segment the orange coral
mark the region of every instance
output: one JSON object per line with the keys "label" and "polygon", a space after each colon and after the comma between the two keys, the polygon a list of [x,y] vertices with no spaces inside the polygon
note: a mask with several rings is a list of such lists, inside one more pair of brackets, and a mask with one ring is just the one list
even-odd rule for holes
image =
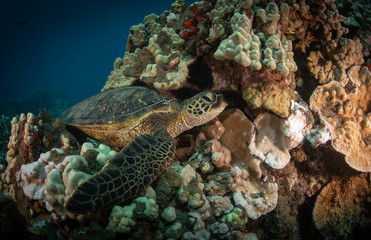
{"label": "orange coral", "polygon": [[197,25],[197,21],[194,20],[194,19],[190,19],[184,22],[183,21],[183,26],[181,32],[180,31],[180,36],[184,39],[188,39],[188,40],[192,38],[192,37],[198,33]]}
{"label": "orange coral", "polygon": [[191,6],[190,10],[197,16],[199,15],[199,13],[196,5],[192,5],[194,6]]}
{"label": "orange coral", "polygon": [[34,203],[34,208],[37,213],[45,213],[47,212],[46,207],[44,201],[40,199],[41,200],[36,200]]}

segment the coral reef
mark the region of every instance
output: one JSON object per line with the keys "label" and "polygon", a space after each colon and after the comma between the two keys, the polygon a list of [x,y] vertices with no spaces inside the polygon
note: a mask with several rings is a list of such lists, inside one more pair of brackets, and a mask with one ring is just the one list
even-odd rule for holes
{"label": "coral reef", "polygon": [[252,143],[248,146],[252,153],[252,154],[260,158],[271,167],[276,169],[280,169],[286,166],[290,159],[289,150],[299,145],[303,141],[309,130],[312,128],[313,118],[307,106],[298,104],[300,103],[292,102],[292,112],[287,119],[281,119],[274,115],[267,113],[262,113],[255,119],[254,124],[256,127],[256,132],[253,136]]}
{"label": "coral reef", "polygon": [[313,93],[310,100],[310,106],[312,110],[318,112],[320,119],[331,126],[331,130],[332,146],[338,151],[344,154],[347,162],[350,166],[359,171],[367,172],[371,171],[371,146],[370,142],[371,134],[371,130],[370,126],[371,116],[369,112],[371,84],[371,75],[369,69],[362,68],[358,78],[360,86],[354,84],[351,89],[343,88],[336,80],[324,85],[317,87]]}
{"label": "coral reef", "polygon": [[11,119],[8,117],[4,115],[0,115],[0,165],[6,165],[6,155],[7,147],[10,135],[11,127],[10,126]]}
{"label": "coral reef", "polygon": [[[144,19],[144,23],[131,27],[126,52],[123,58],[117,58],[114,64],[114,68],[106,84],[102,90],[133,85],[135,81],[140,81],[161,91],[178,89],[184,87],[191,87],[194,83],[187,80],[189,69],[197,58],[202,58],[213,52],[214,59],[207,56],[204,60],[211,70],[215,89],[231,89],[241,92],[249,92],[244,99],[256,108],[262,106],[273,111],[284,117],[288,116],[290,100],[295,97],[291,90],[295,85],[294,73],[297,69],[293,56],[293,48],[291,40],[284,38],[280,32],[277,24],[272,24],[272,15],[279,17],[277,5],[272,2],[264,9],[256,10],[261,23],[253,30],[252,15],[252,2],[230,1],[231,6],[226,7],[227,2],[223,1],[216,1],[215,6],[205,3],[195,3],[189,8],[182,4],[183,7],[173,7],[171,12],[164,12],[161,16],[149,15]],[[253,96],[256,91],[264,92],[260,94],[270,98],[270,91],[276,87],[265,89],[272,84],[280,86],[276,97],[285,92],[286,104],[280,105],[281,97],[275,100],[259,100],[265,104],[258,104]],[[225,76],[225,70],[233,66],[232,61],[240,65],[233,67],[231,76]],[[234,82],[237,75],[247,75],[242,82]],[[258,71],[264,69],[258,73],[250,73],[250,71]]]}
{"label": "coral reef", "polygon": [[[251,155],[248,146],[252,138],[254,128],[251,122],[246,118],[242,112],[236,109],[229,109],[215,119],[216,120],[206,125],[204,129],[198,137],[199,144],[206,141],[203,148],[205,148],[201,153],[197,153],[189,160],[202,171],[210,171],[206,164],[209,162],[216,168],[225,169],[222,173],[218,173],[208,176],[209,181],[205,186],[208,195],[223,195],[231,191],[235,205],[240,207],[246,211],[245,213],[250,218],[255,219],[271,211],[275,206],[277,202],[277,193],[278,189],[273,180],[266,176],[262,180],[262,170],[260,165],[260,161]],[[218,161],[215,161],[216,156],[221,156],[225,159],[231,158],[228,163],[220,165]],[[223,186],[225,182],[231,185]],[[228,172],[224,171],[229,168]]]}
{"label": "coral reef", "polygon": [[361,84],[358,80],[358,73],[364,61],[362,54],[362,46],[359,39],[354,41],[350,39],[341,38],[338,44],[327,45],[325,51],[314,51],[309,53],[308,59],[308,66],[310,71],[319,82],[321,84],[327,83],[333,80],[338,81],[342,87],[347,85],[348,81],[352,81],[352,83],[358,86]]}
{"label": "coral reef", "polygon": [[369,174],[360,174],[354,176],[343,178],[345,179],[333,179],[328,185],[323,188],[316,201],[313,211],[313,220],[317,228],[329,239],[337,239],[343,236],[350,236],[359,228],[364,229],[363,231],[371,231],[371,213],[369,208],[370,204],[370,199],[371,188]]}
{"label": "coral reef", "polygon": [[[160,24],[160,17],[151,14],[144,19],[144,24],[135,25],[130,29],[130,33],[128,41],[127,50],[123,59],[117,58],[114,64],[114,70],[109,77],[107,82],[102,90],[107,90],[109,89],[132,85],[134,81],[139,80],[159,90],[169,90],[178,89],[185,84],[188,73],[188,65],[194,61],[194,56],[184,51],[185,46],[185,42],[181,35],[177,34],[174,28],[169,28],[164,24]],[[167,19],[176,19],[177,13],[171,12]],[[192,22],[185,22],[189,27],[193,27]],[[184,38],[191,38],[189,36]],[[171,23],[173,20],[169,20]]]}
{"label": "coral reef", "polygon": [[219,60],[229,59],[234,61],[245,67],[250,67],[254,70],[260,70],[262,66],[260,62],[260,40],[257,35],[252,32],[252,25],[249,19],[245,14],[235,13],[230,20],[233,33],[226,39],[221,42],[217,50],[214,54],[214,57]]}
{"label": "coral reef", "polygon": [[136,224],[136,218],[144,219],[148,219],[148,221],[156,219],[158,215],[158,207],[154,199],[149,199],[145,197],[140,197],[136,199],[131,205],[123,207],[117,206],[113,208],[109,219],[108,228],[112,229],[116,232],[121,233],[125,233],[130,231]]}
{"label": "coral reef", "polygon": [[[22,165],[35,162],[38,160],[41,153],[51,149],[54,147],[59,148],[67,153],[72,153],[77,150],[78,144],[74,136],[66,130],[65,125],[58,119],[54,119],[48,112],[41,111],[38,117],[31,113],[26,114],[21,114],[18,118],[14,117],[11,122],[11,135],[9,139],[7,157],[7,166],[1,176],[2,182],[1,190],[10,195],[17,200],[14,193],[15,189],[14,189],[19,176],[22,178],[17,172],[21,169]],[[37,167],[40,166],[35,163],[33,166],[34,170],[26,170],[29,176],[34,175],[38,178],[39,172],[35,173]],[[27,181],[30,181],[29,177]]]}
{"label": "coral reef", "polygon": [[[8,146],[7,154],[0,149],[0,160],[4,156],[0,166],[0,189],[13,198],[20,212],[26,218],[29,235],[41,238],[46,231],[51,231],[61,239],[83,239],[93,234],[105,239],[305,239],[365,239],[370,228],[371,117],[370,2],[361,0],[288,1],[224,0],[198,1],[189,6],[182,0],[176,0],[169,9],[158,16],[153,14],[146,16],[143,22],[130,28],[125,55],[115,60],[113,69],[102,91],[129,86],[143,85],[156,90],[160,94],[182,99],[209,88],[221,92],[230,106],[211,122],[182,134],[175,139],[177,149],[175,161],[160,177],[140,194],[120,205],[92,213],[76,214],[66,211],[65,204],[76,187],[105,166],[119,149],[101,143],[71,129],[44,111],[37,116],[33,114],[21,114],[13,119],[3,116],[0,120],[0,147]],[[7,207],[15,204],[9,197],[1,197]]]}

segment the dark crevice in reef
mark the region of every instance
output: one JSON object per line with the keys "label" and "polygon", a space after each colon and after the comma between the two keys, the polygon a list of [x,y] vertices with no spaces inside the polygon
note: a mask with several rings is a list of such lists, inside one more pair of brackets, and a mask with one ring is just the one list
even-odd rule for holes
{"label": "dark crevice in reef", "polygon": [[181,88],[183,89],[175,90],[171,91],[171,92],[175,97],[177,99],[182,101],[186,99],[190,98],[200,92],[190,88]]}
{"label": "dark crevice in reef", "polygon": [[172,91],[172,92],[176,97],[178,99],[183,100],[191,97],[202,91],[211,89],[213,85],[212,75],[211,70],[208,66],[204,61],[202,57],[200,57],[195,60],[196,61],[187,68],[189,68],[189,72],[187,80],[188,86],[187,85],[185,86],[187,87],[176,90]]}
{"label": "dark crevice in reef", "polygon": [[324,238],[321,234],[316,228],[313,222],[312,217],[312,213],[313,209],[317,196],[317,194],[306,199],[304,203],[298,207],[297,223],[300,237],[300,239],[305,240],[317,239],[320,240],[324,239]]}
{"label": "dark crevice in reef", "polygon": [[200,57],[196,59],[194,63],[189,66],[189,76],[187,80],[189,83],[201,89],[202,90],[206,90],[211,88],[213,84],[212,74],[211,70],[208,66],[204,61],[202,57]]}
{"label": "dark crevice in reef", "polygon": [[296,73],[295,74],[297,79],[300,78],[303,80],[303,85],[299,87],[298,85],[295,90],[297,91],[304,100],[306,102],[309,104],[309,99],[312,93],[317,86],[318,84],[312,73],[309,71],[305,53],[300,52],[296,51],[294,55],[294,59],[297,65],[298,69]]}
{"label": "dark crevice in reef", "polygon": [[228,108],[234,108],[245,109],[247,105],[245,100],[242,97],[242,95],[243,94],[232,91],[221,91],[222,96],[223,94],[224,99],[228,104]]}

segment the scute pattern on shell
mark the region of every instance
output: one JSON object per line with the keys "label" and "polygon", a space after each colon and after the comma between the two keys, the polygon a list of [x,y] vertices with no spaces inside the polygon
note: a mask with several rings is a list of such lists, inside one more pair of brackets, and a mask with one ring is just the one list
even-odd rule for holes
{"label": "scute pattern on shell", "polygon": [[91,97],[81,102],[64,112],[61,116],[62,121],[68,124],[77,125],[100,125],[118,123],[122,123],[136,119],[151,111],[157,112],[158,111],[170,111],[169,99],[159,95],[153,90],[143,87],[128,87],[126,88],[112,89]]}
{"label": "scute pattern on shell", "polygon": [[84,213],[90,211],[94,211],[120,203],[136,195],[144,189],[158,177],[163,171],[169,167],[174,155],[175,145],[170,135],[164,133],[163,137],[144,134],[135,139],[125,148],[111,159],[109,163],[103,169],[81,184],[75,189],[73,194],[66,204],[66,210],[76,213]]}

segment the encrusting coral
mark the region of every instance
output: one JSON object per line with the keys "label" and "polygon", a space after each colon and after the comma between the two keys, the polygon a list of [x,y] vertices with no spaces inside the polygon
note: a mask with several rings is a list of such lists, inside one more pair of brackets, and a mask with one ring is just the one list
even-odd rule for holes
{"label": "encrusting coral", "polygon": [[[262,179],[262,172],[259,160],[255,159],[250,153],[248,146],[250,141],[252,141],[253,127],[252,123],[247,119],[241,111],[232,109],[222,114],[213,122],[206,125],[204,131],[202,131],[198,138],[200,143],[210,138],[213,138],[204,144],[206,148],[202,154],[197,153],[193,156],[197,159],[208,159],[208,156],[211,152],[210,161],[214,163],[213,158],[214,152],[218,152],[220,148],[215,148],[208,146],[211,141],[218,141],[221,147],[225,146],[230,152],[231,158],[231,162],[226,169],[230,170],[226,172],[212,174],[208,177],[210,180],[206,185],[207,196],[216,194],[222,196],[232,191],[234,204],[243,208],[246,212],[247,216],[253,219],[257,219],[260,216],[272,210],[276,204],[277,198],[277,186],[272,179]],[[227,185],[223,186],[224,178]],[[221,169],[225,168],[224,164]],[[192,156],[190,160],[192,163]],[[247,167],[248,171],[245,170]]]}
{"label": "encrusting coral", "polygon": [[287,119],[281,119],[274,115],[267,113],[262,113],[255,119],[254,123],[256,127],[256,132],[253,136],[253,138],[249,146],[252,154],[260,158],[272,168],[280,169],[286,166],[290,159],[289,150],[300,144],[304,139],[308,132],[312,128],[313,120],[312,115],[307,106],[294,102],[292,104],[292,112]]}
{"label": "encrusting coral", "polygon": [[313,220],[317,229],[320,229],[323,234],[331,239],[337,239],[342,236],[351,235],[357,228],[361,228],[367,231],[371,230],[370,210],[367,206],[370,204],[369,197],[371,193],[370,177],[369,174],[360,174],[342,179],[333,179],[328,185],[323,188],[316,201],[313,211]]}
{"label": "encrusting coral", "polygon": [[371,116],[369,112],[371,85],[371,75],[368,69],[364,68],[360,71],[358,79],[360,86],[354,84],[350,89],[344,88],[335,80],[327,84],[319,86],[313,93],[310,100],[310,108],[319,114],[320,119],[331,126],[331,130],[332,146],[338,151],[344,154],[346,158],[346,162],[353,168],[359,171],[366,172],[371,172],[371,146],[370,142],[371,130],[370,124]]}
{"label": "encrusting coral", "polygon": [[339,82],[341,86],[345,87],[349,80],[354,84],[359,85],[361,84],[358,79],[358,73],[364,61],[362,54],[362,46],[359,39],[354,41],[350,39],[341,38],[338,44],[331,44],[327,46],[324,54],[320,51],[316,51],[310,52],[308,58],[307,57],[309,70],[313,73],[314,77],[322,84],[330,82],[331,80],[335,80]]}

